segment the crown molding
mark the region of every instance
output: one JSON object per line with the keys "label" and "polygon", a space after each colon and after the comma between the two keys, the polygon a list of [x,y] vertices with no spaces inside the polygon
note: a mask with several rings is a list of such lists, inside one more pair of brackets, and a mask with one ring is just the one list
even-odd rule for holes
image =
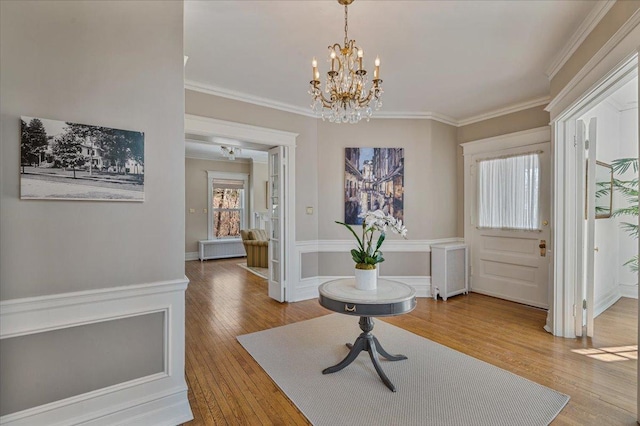
{"label": "crown molding", "polygon": [[377,112],[375,116],[372,117],[372,119],[428,119],[441,122],[452,126],[459,127],[459,122],[455,118],[442,114],[431,112],[392,112]]}
{"label": "crown molding", "polygon": [[599,0],[571,37],[555,57],[553,61],[545,71],[550,81],[562,68],[601,20],[616,2],[616,0]]}
{"label": "crown molding", "polygon": [[185,80],[185,89],[226,98],[233,100],[240,101],[287,112],[314,118],[318,117],[309,109],[256,96],[227,89],[191,80]]}
{"label": "crown molding", "polygon": [[[557,107],[582,80],[628,35],[640,24],[640,10],[636,10],[634,13],[616,32],[574,76],[556,96],[551,101],[544,110],[551,111]],[[620,69],[628,65],[630,61],[637,60],[638,54],[637,50],[623,60],[623,62],[614,68]]]}
{"label": "crown molding", "polygon": [[546,105],[550,100],[550,96],[546,96],[537,98],[492,111],[467,118],[458,121],[458,125],[459,127],[494,118],[539,106]]}
{"label": "crown molding", "polygon": [[[535,107],[547,104],[551,98],[545,96],[491,111],[464,119],[458,120],[450,116],[434,112],[378,112],[370,119],[409,119],[432,120],[456,127],[460,127],[466,125]],[[254,96],[244,93],[236,92],[206,84],[189,80],[185,80],[185,89],[266,107],[314,118],[321,119],[321,118],[309,110],[292,105]]]}

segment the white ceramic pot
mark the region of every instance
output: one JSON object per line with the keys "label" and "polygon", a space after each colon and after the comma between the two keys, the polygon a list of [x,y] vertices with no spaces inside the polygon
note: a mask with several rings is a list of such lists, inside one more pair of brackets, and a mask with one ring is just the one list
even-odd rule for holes
{"label": "white ceramic pot", "polygon": [[356,289],[361,290],[369,291],[376,290],[377,286],[377,273],[376,269],[368,269],[370,270],[359,269],[355,268],[355,275]]}

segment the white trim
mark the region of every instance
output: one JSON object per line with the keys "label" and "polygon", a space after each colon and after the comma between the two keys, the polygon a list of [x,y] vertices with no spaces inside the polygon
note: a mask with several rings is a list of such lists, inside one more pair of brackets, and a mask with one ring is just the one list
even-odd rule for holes
{"label": "white trim", "polygon": [[601,314],[609,308],[614,304],[621,298],[621,293],[617,287],[609,290],[604,296],[600,297],[600,299],[596,304],[595,302],[593,317],[595,318]]}
{"label": "white trim", "polygon": [[296,141],[297,133],[295,133],[240,123],[215,119],[207,117],[185,114],[185,134],[194,134],[202,136],[215,136],[268,145],[296,146]]}
{"label": "white trim", "polygon": [[199,252],[195,251],[197,252],[185,252],[185,261],[188,261],[199,260]]}
{"label": "white trim", "polygon": [[43,425],[84,424],[101,425],[138,422],[148,424],[177,424],[192,419],[184,376],[184,293],[189,280],[185,277],[182,279],[27,298],[0,301],[0,339],[13,338],[50,331],[160,312],[164,313],[165,334],[164,353],[165,366],[162,372],[67,398],[0,417],[0,424],[16,426],[29,425]]}
{"label": "white trim", "polygon": [[[255,126],[205,117],[185,114],[185,135],[192,133],[208,137],[223,137],[265,145],[269,147],[278,146],[283,146],[285,153],[284,160],[287,171],[284,186],[286,193],[287,205],[284,210],[287,217],[285,234],[287,238],[284,244],[286,256],[295,255],[295,237],[296,221],[295,212],[296,200],[295,193],[296,169],[295,164],[296,154],[295,150],[297,134],[290,132]],[[286,276],[282,284],[285,289],[285,301],[295,300],[295,287],[293,283],[297,272],[295,262],[287,262]]]}
{"label": "white trim", "polygon": [[[147,313],[168,308],[167,301],[158,295],[184,292],[189,281],[186,277],[184,279],[76,292],[0,301],[0,339],[44,332],[52,330],[88,324],[97,322]],[[147,303],[140,304],[143,298]]]}
{"label": "white trim", "polygon": [[[551,111],[557,108],[565,109],[569,106],[562,108],[561,104],[564,103],[569,95],[585,78],[608,54],[612,52],[615,47],[640,24],[640,9],[635,12],[598,51],[576,74],[562,90],[551,101],[544,110]],[[635,46],[637,50],[637,42]]]}
{"label": "white trim", "polygon": [[624,284],[620,283],[619,285],[619,289],[621,297],[631,298],[638,299],[638,286],[636,283],[635,285],[631,284]]}
{"label": "white trim", "polygon": [[[323,283],[334,279],[347,278],[347,276],[326,276],[302,277],[302,255],[307,253],[338,252],[348,253],[354,246],[354,240],[310,240],[296,242],[296,262],[289,262],[297,268],[295,276],[295,297],[289,301],[300,301],[318,297],[318,286]],[[454,237],[430,240],[385,240],[384,247],[384,252],[431,252],[431,245],[454,242],[463,242],[463,238]],[[384,276],[384,264],[382,264],[379,271],[381,277],[403,282],[415,288],[418,297],[431,297],[431,276]]]}
{"label": "white trim", "polygon": [[303,108],[298,106],[248,94],[223,88],[216,86],[191,80],[185,80],[185,89],[243,102],[305,116],[309,117],[318,118],[310,108]]}
{"label": "white trim", "polygon": [[[435,112],[382,111],[376,112],[372,119],[408,119],[433,120],[456,127],[462,126],[539,106],[547,104],[550,98],[545,96],[487,112],[482,114],[459,120],[447,115]],[[301,107],[226,89],[190,80],[185,80],[185,89],[198,92],[257,105],[322,120],[320,116],[316,115],[311,109]],[[196,132],[197,127],[185,121],[185,132],[203,135],[210,135]],[[185,118],[205,118],[186,114]]]}
{"label": "white trim", "polygon": [[545,71],[550,81],[554,77],[571,57],[591,32],[608,12],[615,3],[615,0],[599,0],[595,5],[590,12],[560,51],[556,55],[553,61]]}
{"label": "white trim", "polygon": [[452,117],[442,114],[434,112],[394,112],[392,111],[388,112],[382,111],[380,112],[376,112],[374,116],[372,116],[371,120],[378,119],[418,119],[423,120],[428,119],[441,122],[456,127],[460,126],[459,121]]}
{"label": "white trim", "polygon": [[503,150],[542,143],[551,141],[551,128],[547,126],[527,130],[493,137],[460,144],[463,148],[463,156],[470,156],[487,152],[491,152],[499,150]]}
{"label": "white trim", "polygon": [[506,107],[498,109],[464,119],[458,120],[458,127],[464,126],[478,122],[487,120],[522,111],[528,109],[548,104],[550,100],[550,96],[545,96],[533,99]]}
{"label": "white trim", "polygon": [[[384,243],[384,252],[431,252],[431,245],[454,242],[458,242],[462,239],[455,237],[453,238],[447,238],[431,240],[396,240],[386,239]],[[319,240],[313,245],[307,244],[310,242],[303,242],[306,244],[298,245],[305,253],[312,252],[348,252],[354,248],[355,240]]]}
{"label": "white trim", "polygon": [[[570,98],[562,99],[563,104],[569,105],[553,119],[554,155],[554,174],[552,227],[554,234],[552,239],[553,265],[553,298],[551,328],[554,335],[563,337],[574,338],[580,331],[575,323],[574,306],[579,306],[582,301],[577,283],[582,283],[584,272],[578,254],[581,250],[582,242],[582,227],[576,219],[581,216],[582,203],[576,199],[576,188],[580,188],[582,175],[577,166],[578,158],[575,143],[575,122],[584,112],[592,108],[636,75],[638,67],[637,38],[632,36],[640,34],[640,26],[631,34],[594,68],[583,75],[584,80],[576,83],[571,95],[582,88],[583,92],[575,97],[576,101],[570,102]],[[631,45],[634,49],[631,54],[627,53]],[[633,15],[640,17],[640,12]]]}
{"label": "white trim", "polygon": [[566,120],[570,117],[583,114],[591,108],[605,100],[617,90],[625,85],[638,75],[638,52],[634,51],[615,66],[589,88],[577,99],[561,113],[556,117],[552,119],[552,123],[557,123]]}
{"label": "white trim", "polygon": [[[248,228],[250,223],[249,219],[250,201],[253,198],[252,189],[249,182],[249,173],[240,173],[213,171],[207,170],[207,183],[208,199],[207,220],[208,240],[213,241],[218,240],[213,234],[213,217],[214,213],[213,202],[213,179],[243,180],[243,193],[241,193],[242,211],[240,229]],[[237,238],[228,238],[231,240],[238,241],[239,237]],[[219,239],[223,241],[227,239]]]}

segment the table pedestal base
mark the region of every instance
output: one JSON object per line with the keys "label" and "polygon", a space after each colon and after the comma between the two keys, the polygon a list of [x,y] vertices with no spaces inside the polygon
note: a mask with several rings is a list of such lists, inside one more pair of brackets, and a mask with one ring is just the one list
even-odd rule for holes
{"label": "table pedestal base", "polygon": [[371,360],[378,374],[384,383],[391,391],[395,392],[396,388],[391,382],[382,369],[379,362],[379,354],[389,361],[398,361],[408,359],[403,355],[392,355],[385,351],[376,337],[371,332],[374,326],[373,318],[369,317],[360,317],[359,324],[362,332],[353,344],[345,344],[351,349],[346,357],[339,363],[334,366],[324,369],[322,373],[327,374],[333,373],[342,370],[356,359],[361,351],[365,351],[369,352]]}

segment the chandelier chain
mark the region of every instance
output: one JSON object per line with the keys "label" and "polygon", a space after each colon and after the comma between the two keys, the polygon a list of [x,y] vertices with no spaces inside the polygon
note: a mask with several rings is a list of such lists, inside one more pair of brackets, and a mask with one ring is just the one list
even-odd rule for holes
{"label": "chandelier chain", "polygon": [[345,14],[344,12],[345,17],[345,21],[344,30],[345,34],[344,41],[344,46],[346,47],[348,43],[348,7],[349,6],[345,5]]}

